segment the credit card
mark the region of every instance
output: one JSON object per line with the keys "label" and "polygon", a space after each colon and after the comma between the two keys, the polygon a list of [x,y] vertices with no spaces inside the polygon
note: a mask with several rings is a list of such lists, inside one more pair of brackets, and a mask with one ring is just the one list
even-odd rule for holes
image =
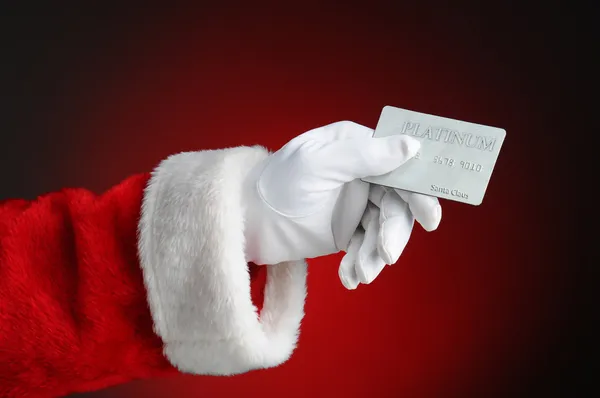
{"label": "credit card", "polygon": [[417,155],[397,169],[384,175],[366,177],[362,181],[428,195],[473,205],[481,205],[506,134],[504,129],[417,112],[386,105],[383,109],[373,136],[384,137],[392,135],[405,134],[420,141],[421,147]]}

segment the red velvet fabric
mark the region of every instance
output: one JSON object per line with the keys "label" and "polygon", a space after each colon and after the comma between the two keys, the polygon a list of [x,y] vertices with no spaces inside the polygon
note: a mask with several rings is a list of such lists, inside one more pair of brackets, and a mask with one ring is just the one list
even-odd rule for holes
{"label": "red velvet fabric", "polygon": [[[137,256],[137,229],[143,192],[150,174],[141,174],[129,178],[100,196],[84,189],[66,189],[39,197],[35,200],[6,200],[0,203],[0,397],[58,397],[69,393],[91,391],[136,379],[169,375],[177,372],[162,355],[162,341],[154,332],[142,275]],[[264,284],[264,271],[251,266],[253,300],[261,304]]]}

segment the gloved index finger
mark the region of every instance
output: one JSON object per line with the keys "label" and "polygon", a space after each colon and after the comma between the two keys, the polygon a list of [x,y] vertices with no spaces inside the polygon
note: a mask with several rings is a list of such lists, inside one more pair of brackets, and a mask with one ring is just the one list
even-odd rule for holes
{"label": "gloved index finger", "polygon": [[442,210],[438,198],[431,196],[420,194],[398,189],[394,189],[404,201],[408,203],[410,210],[417,221],[427,231],[432,231],[438,228],[442,215]]}
{"label": "gloved index finger", "polygon": [[334,141],[320,146],[310,153],[310,157],[313,169],[317,163],[319,167],[319,177],[325,180],[329,180],[334,185],[323,189],[332,189],[339,185],[360,178],[387,173],[399,167],[414,156],[420,147],[420,141],[406,135],[395,135],[381,138],[357,138]]}

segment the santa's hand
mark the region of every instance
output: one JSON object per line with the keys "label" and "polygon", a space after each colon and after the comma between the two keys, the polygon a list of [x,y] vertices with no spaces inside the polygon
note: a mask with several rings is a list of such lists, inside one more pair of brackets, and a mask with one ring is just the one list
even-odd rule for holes
{"label": "santa's hand", "polygon": [[353,289],[359,282],[370,283],[379,274],[385,265],[395,263],[409,240],[414,218],[428,231],[436,229],[441,219],[441,208],[436,198],[388,189],[363,182],[360,178],[387,173],[397,168],[415,155],[420,146],[418,141],[405,135],[373,138],[373,130],[351,122],[339,122],[312,130],[296,137],[250,172],[246,186],[246,235],[247,260],[260,264],[275,264],[281,262],[328,255],[343,250],[347,252],[340,266],[340,276],[346,288]]}

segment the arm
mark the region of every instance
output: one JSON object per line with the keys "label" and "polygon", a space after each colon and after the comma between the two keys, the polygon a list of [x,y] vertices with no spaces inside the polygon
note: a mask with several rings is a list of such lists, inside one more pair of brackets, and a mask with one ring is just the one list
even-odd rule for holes
{"label": "arm", "polygon": [[268,154],[263,148],[240,148],[179,154],[162,162],[153,173],[131,177],[98,197],[83,189],[71,189],[45,195],[34,201],[13,200],[0,203],[0,397],[55,397],[74,392],[92,391],[138,378],[162,376],[180,371],[198,374],[233,374],[280,364],[289,357],[294,348],[304,307],[306,266],[303,260],[258,268],[245,262],[244,199],[240,187],[247,171]]}

